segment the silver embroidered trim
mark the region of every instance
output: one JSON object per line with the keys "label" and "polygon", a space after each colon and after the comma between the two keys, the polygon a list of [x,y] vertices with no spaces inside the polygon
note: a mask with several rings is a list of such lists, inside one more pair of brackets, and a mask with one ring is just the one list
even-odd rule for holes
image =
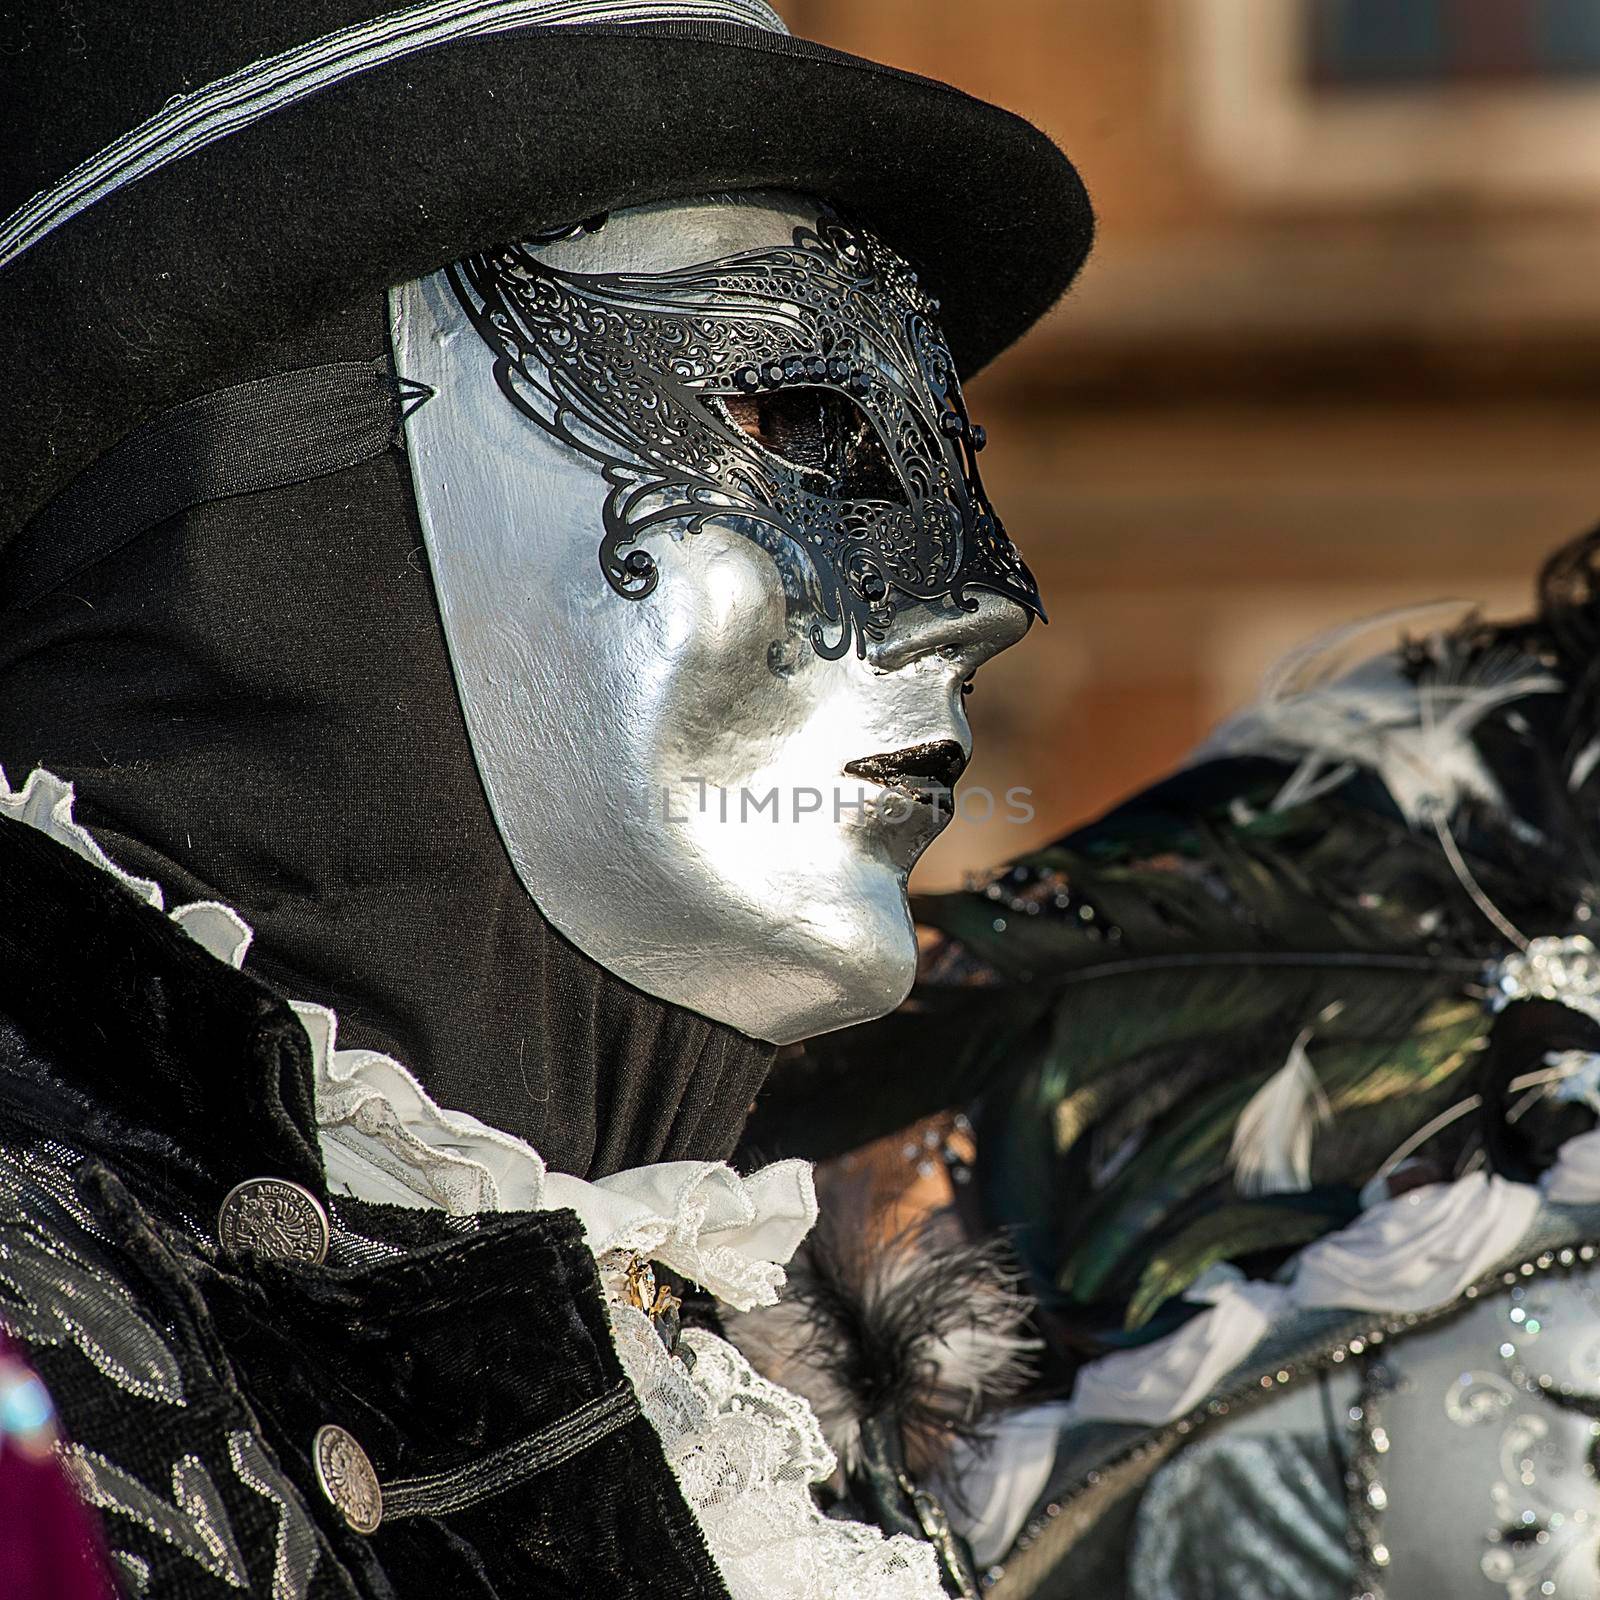
{"label": "silver embroidered trim", "polygon": [[74,1346],[98,1371],[128,1393],[176,1407],[186,1404],[181,1370],[164,1337],[127,1288],[73,1244],[93,1232],[93,1220],[74,1191],[69,1171],[31,1156],[0,1154],[0,1327],[26,1346]]}
{"label": "silver embroidered trim", "polygon": [[143,1596],[148,1590],[151,1577],[150,1563],[142,1557],[130,1551],[117,1550],[112,1552],[112,1559],[121,1573],[124,1586],[135,1596]]}
{"label": "silver embroidered trim", "polygon": [[315,1528],[296,1490],[268,1455],[258,1437],[240,1429],[229,1435],[229,1455],[236,1475],[244,1485],[279,1507],[279,1524],[276,1544],[271,1600],[305,1600],[321,1553],[321,1544]]}
{"label": "silver embroidered trim", "polygon": [[128,1517],[199,1564],[207,1572],[235,1588],[247,1588],[245,1564],[215,1482],[199,1458],[187,1453],[172,1468],[170,1502],[98,1453],[77,1445],[67,1445],[60,1450],[65,1470],[82,1498],[94,1508]]}
{"label": "silver embroidered trim", "polygon": [[47,235],[110,194],[310,96],[366,72],[464,38],[481,37],[526,27],[632,25],[680,21],[738,24],[768,32],[787,33],[783,22],[764,0],[433,0],[340,30],[256,62],[187,95],[176,96],[159,111],[22,206],[0,225],[0,269]]}
{"label": "silver embroidered trim", "polygon": [[1388,1506],[1388,1492],[1382,1476],[1383,1459],[1390,1446],[1382,1412],[1383,1401],[1396,1384],[1385,1362],[1369,1356],[1364,1363],[1362,1386],[1348,1416],[1354,1443],[1345,1475],[1348,1545],[1355,1568],[1352,1600],[1385,1600],[1384,1576],[1392,1557],[1383,1536],[1383,1516]]}

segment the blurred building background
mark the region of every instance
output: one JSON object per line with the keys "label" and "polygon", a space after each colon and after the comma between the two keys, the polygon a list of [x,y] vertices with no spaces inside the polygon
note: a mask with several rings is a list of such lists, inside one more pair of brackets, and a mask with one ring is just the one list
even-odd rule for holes
{"label": "blurred building background", "polygon": [[1543,554],[1600,518],[1600,0],[985,0],[778,0],[795,31],[946,80],[1012,107],[1051,133],[1079,163],[1101,214],[1100,245],[1080,284],[1045,325],[970,387],[969,402],[993,440],[983,460],[990,492],[1042,582],[1053,623],[986,671],[970,704],[981,747],[969,783],[1033,790],[1034,822],[955,825],[919,869],[923,887],[940,887],[1057,833],[1170,767],[1219,718],[1250,699],[1265,668],[1290,645],[1358,615],[1441,596],[1481,601],[1492,614],[1523,610]]}

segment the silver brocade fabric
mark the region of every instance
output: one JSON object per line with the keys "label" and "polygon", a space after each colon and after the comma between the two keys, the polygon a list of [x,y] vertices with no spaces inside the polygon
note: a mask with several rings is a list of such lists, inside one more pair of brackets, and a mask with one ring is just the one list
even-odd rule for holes
{"label": "silver brocade fabric", "polygon": [[1341,1371],[1329,1385],[1326,1428],[1317,1387],[1309,1384],[1227,1424],[1155,1475],[1140,1504],[1129,1572],[1129,1600],[1399,1600],[1598,1600],[1600,1586],[1600,1279],[1590,1267],[1528,1274],[1468,1306],[1453,1320],[1387,1343],[1362,1373]]}
{"label": "silver brocade fabric", "polygon": [[1143,1498],[1130,1559],[1128,1594],[1134,1600],[1346,1600],[1354,1567],[1346,1545],[1343,1473],[1325,1436],[1286,1434],[1269,1437],[1233,1437],[1223,1433],[1184,1452],[1155,1478]]}
{"label": "silver brocade fabric", "polygon": [[[73,1346],[101,1378],[122,1392],[136,1433],[139,1418],[186,1411],[192,1402],[170,1334],[148,1315],[142,1299],[112,1272],[102,1257],[100,1227],[78,1193],[75,1174],[83,1159],[76,1151],[48,1142],[31,1149],[0,1151],[0,1330],[35,1350]],[[218,1592],[243,1592],[249,1585],[249,1564],[218,1482],[234,1481],[264,1502],[264,1513],[277,1528],[273,1600],[305,1600],[321,1556],[321,1540],[294,1487],[256,1434],[241,1427],[227,1431],[225,1454],[197,1419],[193,1447],[173,1461],[165,1480],[146,1481],[109,1456],[73,1440],[59,1446],[64,1468],[83,1500],[102,1514],[107,1551],[128,1594],[153,1594],[149,1560],[119,1546],[131,1525],[144,1529],[170,1551],[180,1568],[192,1567],[218,1581]]]}

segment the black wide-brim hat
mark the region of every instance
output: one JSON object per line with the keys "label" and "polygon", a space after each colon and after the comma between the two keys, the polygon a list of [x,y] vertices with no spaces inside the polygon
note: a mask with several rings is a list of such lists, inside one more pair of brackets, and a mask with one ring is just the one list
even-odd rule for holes
{"label": "black wide-brim hat", "polygon": [[735,189],[784,188],[819,196],[876,231],[921,268],[963,372],[979,368],[1045,313],[1074,277],[1090,246],[1093,214],[1075,168],[1027,121],[942,84],[791,38],[761,0],[438,0],[375,17],[356,0],[212,0],[186,5],[136,0],[32,0],[0,25],[0,315],[6,359],[0,409],[0,546],[95,458],[161,411],[225,382],[252,350],[385,289],[504,240],[638,203]]}

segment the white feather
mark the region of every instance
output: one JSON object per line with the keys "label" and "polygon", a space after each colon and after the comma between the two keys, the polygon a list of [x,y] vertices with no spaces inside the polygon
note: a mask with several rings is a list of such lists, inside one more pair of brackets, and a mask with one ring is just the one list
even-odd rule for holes
{"label": "white feather", "polygon": [[1600,760],[1600,736],[1589,741],[1579,752],[1573,760],[1569,773],[1568,784],[1571,789],[1576,790],[1581,788],[1595,768],[1596,762]]}
{"label": "white feather", "polygon": [[1600,1113],[1600,1054],[1574,1050],[1547,1053],[1543,1059],[1546,1066],[1556,1069],[1559,1075],[1554,1088],[1550,1091],[1554,1099],[1588,1106],[1593,1111]]}
{"label": "white feather", "polygon": [[1283,1066],[1256,1092],[1236,1122],[1230,1153],[1230,1164],[1239,1193],[1250,1196],[1302,1192],[1310,1187],[1312,1150],[1315,1127],[1329,1118],[1329,1106],[1307,1051],[1309,1029],[1296,1039]]}
{"label": "white feather", "polygon": [[1448,608],[1460,621],[1460,604],[1442,602],[1383,614],[1332,632],[1293,652],[1268,674],[1259,703],[1218,731],[1199,754],[1266,754],[1300,763],[1273,802],[1276,810],[1302,803],[1338,785],[1359,768],[1376,773],[1411,826],[1449,818],[1468,797],[1498,808],[1504,802],[1471,737],[1476,727],[1489,713],[1525,696],[1558,690],[1560,682],[1516,650],[1487,651],[1469,665],[1458,665],[1446,652],[1417,682],[1400,672],[1393,657],[1379,657],[1351,670],[1352,646],[1376,632]]}
{"label": "white feather", "polygon": [[1426,637],[1436,637],[1462,625],[1472,613],[1471,603],[1456,599],[1442,599],[1399,606],[1371,614],[1317,634],[1280,657],[1264,674],[1261,699],[1264,703],[1298,698],[1342,680],[1374,660],[1374,636],[1395,635],[1412,628]]}

